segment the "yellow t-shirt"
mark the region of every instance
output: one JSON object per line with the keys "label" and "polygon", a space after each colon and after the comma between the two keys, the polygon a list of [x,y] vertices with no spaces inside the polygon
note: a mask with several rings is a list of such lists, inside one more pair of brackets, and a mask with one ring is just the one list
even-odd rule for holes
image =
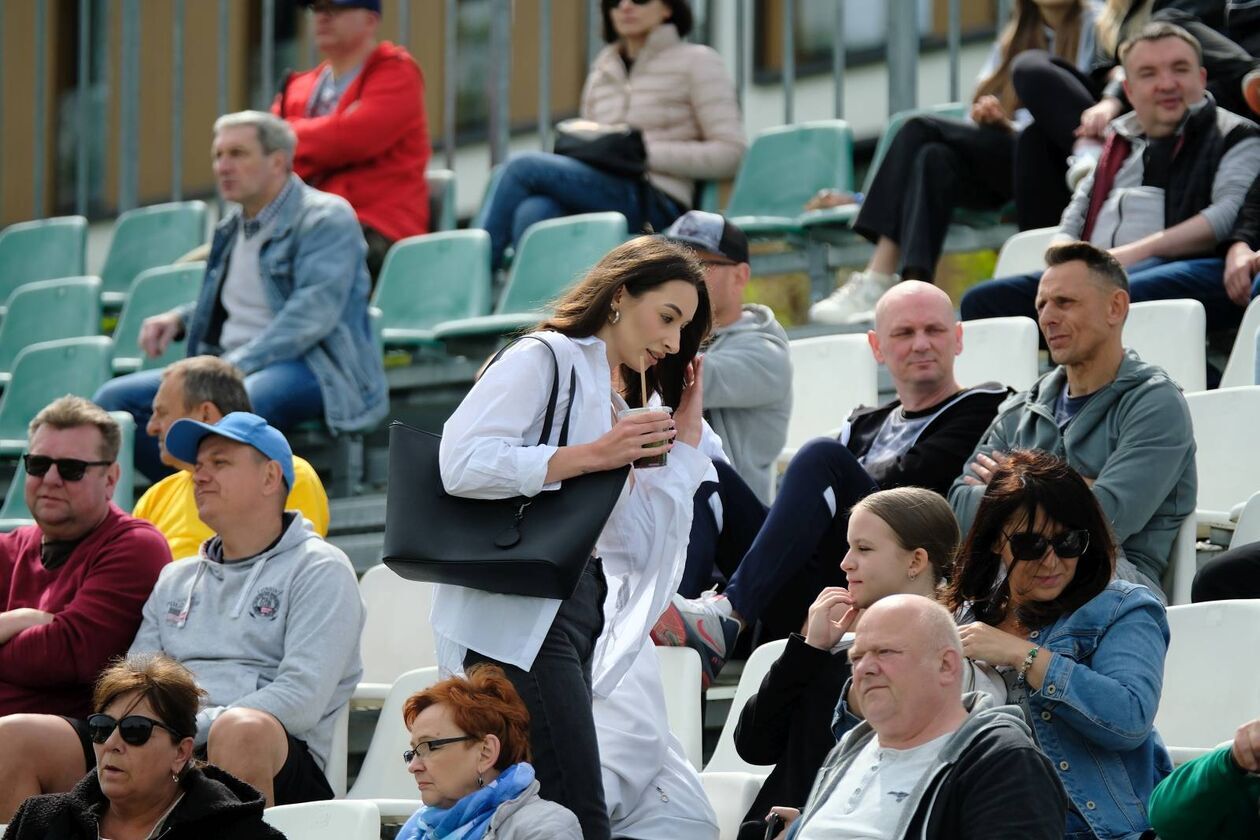
{"label": "yellow t-shirt", "polygon": [[[213,531],[200,520],[195,503],[192,473],[180,470],[150,487],[135,505],[133,516],[150,521],[167,539],[174,559],[178,560],[197,556],[201,544],[213,535]],[[326,493],[316,472],[306,460],[295,456],[293,460],[295,482],[286,502],[286,509],[297,509],[310,522],[321,536],[327,536],[329,521],[329,508]]]}

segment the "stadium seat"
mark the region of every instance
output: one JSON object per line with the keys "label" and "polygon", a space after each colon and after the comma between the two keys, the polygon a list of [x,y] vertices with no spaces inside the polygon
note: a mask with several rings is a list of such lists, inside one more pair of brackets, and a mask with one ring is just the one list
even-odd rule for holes
{"label": "stadium seat", "polygon": [[1141,301],[1132,304],[1123,329],[1123,342],[1126,347],[1134,349],[1143,360],[1163,368],[1187,393],[1206,390],[1206,312],[1201,302],[1190,299]]}
{"label": "stadium seat", "polygon": [[1186,394],[1195,439],[1198,483],[1197,496],[1197,516],[1199,523],[1220,523],[1229,528],[1231,508],[1248,500],[1258,488],[1260,472],[1260,448],[1256,448],[1249,419],[1260,417],[1260,386],[1246,386]]}
{"label": "stadium seat", "polygon": [[972,386],[991,381],[999,382],[1020,391],[1026,390],[1036,381],[1039,372],[1037,323],[1030,318],[1022,316],[970,320],[963,323],[963,352],[955,359],[954,376],[962,386]]}
{"label": "stadium seat", "polygon": [[1177,765],[1198,756],[1233,738],[1234,732],[1239,725],[1255,718],[1260,707],[1260,670],[1244,665],[1254,657],[1257,628],[1260,624],[1260,600],[1231,600],[1170,607],[1167,612],[1170,640],[1159,708],[1155,718],[1155,726]]}
{"label": "stadium seat", "polygon": [[1169,605],[1190,604],[1192,584],[1198,567],[1197,560],[1197,519],[1194,515],[1185,517],[1175,538],[1168,565],[1161,583]]}
{"label": "stadium seat", "polygon": [[75,277],[37,281],[24,284],[12,292],[5,303],[7,315],[0,324],[0,387],[7,385],[16,356],[23,348],[39,342],[96,335],[99,331],[101,279],[94,277]]}
{"label": "stadium seat", "polygon": [[402,754],[410,745],[409,733],[403,722],[402,713],[405,701],[411,695],[436,683],[439,679],[437,666],[408,671],[400,675],[390,688],[357,777],[346,797],[351,800],[373,800],[387,821],[404,821],[421,806],[419,792],[412,777],[407,771],[401,759]]}
{"label": "stadium seat", "polygon": [[1256,298],[1248,305],[1239,328],[1225,368],[1220,381],[1220,388],[1243,386],[1256,384],[1257,335],[1260,330],[1260,298]]}
{"label": "stadium seat", "polygon": [[145,270],[136,276],[129,289],[114,331],[114,356],[112,360],[112,372],[117,375],[144,369],[161,368],[185,355],[186,340],[172,341],[165,353],[155,359],[148,359],[139,348],[139,337],[142,324],[146,318],[166,312],[180,305],[196,301],[204,274],[205,264],[200,261],[182,264],[158,267]]}
{"label": "stadium seat", "polygon": [[87,222],[83,216],[68,216],[13,224],[0,231],[0,300],[5,299],[19,286],[32,281],[85,275]]}
{"label": "stadium seat", "polygon": [[703,765],[702,749],[703,731],[702,686],[700,655],[692,648],[655,646],[664,692],[670,730],[683,745],[686,757],[698,771]]}
{"label": "stadium seat", "polygon": [[429,621],[432,583],[404,579],[383,564],[368,568],[360,580],[360,593],[365,606],[366,620],[361,636],[361,653],[364,673],[351,701],[357,707],[374,707],[383,702],[395,680],[405,672],[437,664],[434,638]]}
{"label": "stadium seat", "polygon": [[429,169],[425,172],[428,191],[429,217],[429,232],[453,231],[457,228],[456,191],[456,174],[448,169]]}
{"label": "stadium seat", "polygon": [[26,476],[24,465],[20,459],[14,474],[11,480],[0,509],[0,532],[5,533],[34,522],[25,500],[24,487]]}
{"label": "stadium seat", "polygon": [[391,247],[385,259],[371,303],[383,312],[382,337],[386,346],[416,347],[426,345],[438,345],[432,328],[445,321],[489,315],[491,303],[490,237],[484,230],[468,229],[428,234],[400,240]]}
{"label": "stadium seat", "polygon": [[809,440],[842,425],[851,411],[860,405],[876,405],[878,398],[878,372],[866,336],[861,334],[822,336],[789,341],[792,369],[792,410],[788,426],[787,447],[795,450]]}
{"label": "stadium seat", "polygon": [[1058,227],[1049,227],[1019,232],[1009,237],[1000,249],[992,276],[999,278],[1041,271],[1045,266],[1044,255]]}
{"label": "stadium seat", "polygon": [[375,804],[368,802],[352,802],[344,800],[331,800],[270,807],[263,812],[264,821],[284,834],[290,840],[379,840],[381,828],[380,814]]}
{"label": "stadium seat", "polygon": [[745,664],[726,720],[713,753],[704,769],[706,775],[718,771],[748,773],[763,779],[773,767],[752,765],[739,756],[734,743],[734,733],[741,713],[748,699],[758,691],[766,673],[783,652],[786,646],[786,640],[777,640],[757,647]]}
{"label": "stadium seat", "polygon": [[764,780],[764,776],[742,772],[704,772],[700,776],[704,790],[717,816],[719,831],[719,840],[737,840],[740,826],[748,810],[754,802]]}
{"label": "stadium seat", "polygon": [[346,704],[339,711],[335,720],[333,736],[326,765],[324,769],[325,775],[336,797],[344,798],[347,790],[350,704]]}
{"label": "stadium seat", "polygon": [[113,235],[101,274],[103,282],[102,303],[109,310],[119,310],[136,276],[147,269],[172,263],[206,241],[207,207],[201,200],[161,204],[129,210],[120,215],[115,223]]}
{"label": "stadium seat", "polygon": [[612,249],[627,238],[627,221],[620,213],[606,212],[578,215],[548,220],[531,225],[521,238],[502,294],[492,315],[448,321],[434,327],[434,336],[440,340],[489,337],[507,334],[532,325],[540,320],[550,303],[567,289]]}
{"label": "stadium seat", "polygon": [[[1260,541],[1260,491],[1252,494],[1242,508],[1234,530],[1230,548],[1236,548],[1254,542]],[[0,517],[4,513],[0,511]]]}
{"label": "stadium seat", "polygon": [[26,446],[27,425],[37,412],[56,398],[69,393],[90,398],[109,377],[109,362],[112,351],[112,340],[101,335],[36,343],[22,350],[14,361],[11,379],[0,400],[0,456],[15,456],[23,452]]}

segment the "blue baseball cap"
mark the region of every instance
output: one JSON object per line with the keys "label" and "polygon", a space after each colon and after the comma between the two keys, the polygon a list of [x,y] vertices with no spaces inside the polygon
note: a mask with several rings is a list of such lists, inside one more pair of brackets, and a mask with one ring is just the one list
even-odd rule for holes
{"label": "blue baseball cap", "polygon": [[195,463],[200,443],[206,436],[217,435],[254,447],[266,457],[279,463],[287,486],[291,489],[294,484],[293,458],[291,448],[285,436],[259,416],[248,412],[231,412],[214,425],[185,418],[181,419],[172,424],[166,433],[165,446],[168,453],[179,460],[188,463]]}
{"label": "blue baseball cap", "polygon": [[[360,8],[381,14],[381,5],[380,0],[327,0],[334,5],[346,8]],[[300,5],[308,7],[315,5],[318,0],[299,0]]]}

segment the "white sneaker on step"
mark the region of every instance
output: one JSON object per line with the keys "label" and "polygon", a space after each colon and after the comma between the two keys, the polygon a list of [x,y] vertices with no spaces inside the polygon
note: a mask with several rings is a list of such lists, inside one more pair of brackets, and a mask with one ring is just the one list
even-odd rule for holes
{"label": "white sneaker on step", "polygon": [[866,272],[854,272],[847,283],[837,289],[829,296],[811,306],[809,314],[810,322],[837,325],[850,325],[873,320],[875,306],[881,296],[900,280],[899,276],[891,275],[885,281]]}

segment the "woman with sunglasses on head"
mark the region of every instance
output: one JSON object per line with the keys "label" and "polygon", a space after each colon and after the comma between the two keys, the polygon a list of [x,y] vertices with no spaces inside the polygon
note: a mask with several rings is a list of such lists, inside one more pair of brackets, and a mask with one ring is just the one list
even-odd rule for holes
{"label": "woman with sunglasses on head", "polygon": [[601,127],[626,126],[639,131],[646,154],[646,172],[640,176],[624,174],[611,159],[607,167],[557,153],[529,152],[512,156],[497,174],[473,226],[489,232],[493,266],[500,267],[506,247],[517,243],[530,224],[552,218],[598,211],[616,211],[626,215],[631,231],[663,230],[691,206],[697,179],[719,180],[734,177],[747,144],[733,82],[721,57],[710,47],[684,42],[694,22],[688,0],[601,0],[602,34],[607,46],[594,58],[581,95],[580,118]]}
{"label": "woman with sunglasses on head", "polygon": [[5,840],[143,840],[160,837],[164,840],[268,840],[285,836],[263,822],[264,800],[258,791],[212,765],[200,765],[193,759],[196,716],[202,694],[191,671],[164,655],[134,653],[106,668],[94,687],[94,712],[85,723],[96,754],[96,766],[70,792],[32,796],[21,805],[4,835]]}
{"label": "woman with sunglasses on head", "polygon": [[402,754],[408,771],[414,776],[423,805],[398,832],[397,840],[434,840],[452,837],[475,840],[582,840],[581,828],[572,812],[560,805],[542,799],[530,758],[529,727],[530,715],[510,681],[496,665],[479,665],[469,669],[466,677],[453,677],[412,695],[403,706],[403,718],[410,734],[410,747]]}
{"label": "woman with sunglasses on head", "polygon": [[1002,459],[988,486],[958,557],[946,604],[957,613],[965,655],[996,667],[1008,685],[1008,702],[1021,706],[1038,744],[1058,768],[1070,801],[1067,838],[1114,840],[1142,837],[1150,828],[1145,805],[1156,784],[1172,770],[1170,758],[1153,724],[1160,698],[1169,633],[1164,606],[1147,587],[1114,579],[1116,546],[1103,513],[1086,481],[1062,460],[1044,452],[1016,450]]}

